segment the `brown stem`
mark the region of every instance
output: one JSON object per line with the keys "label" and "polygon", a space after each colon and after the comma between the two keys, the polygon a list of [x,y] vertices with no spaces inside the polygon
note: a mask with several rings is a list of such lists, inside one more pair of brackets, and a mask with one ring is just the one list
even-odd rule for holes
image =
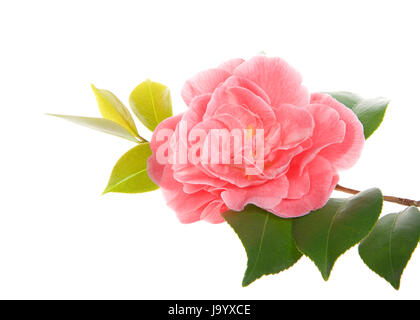
{"label": "brown stem", "polygon": [[[418,201],[402,198],[391,196],[383,196],[383,199],[386,201],[400,204],[406,206],[413,206],[420,207],[420,201]],[[360,192],[360,191],[344,187],[340,185],[336,185],[335,190],[336,190],[352,194],[356,194]]]}

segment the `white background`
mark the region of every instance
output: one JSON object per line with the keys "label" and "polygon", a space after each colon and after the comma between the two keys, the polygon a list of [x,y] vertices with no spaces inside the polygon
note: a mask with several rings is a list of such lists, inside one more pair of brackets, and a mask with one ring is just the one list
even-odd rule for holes
{"label": "white background", "polygon": [[[0,226],[0,298],[175,298],[244,299],[339,298],[420,298],[420,251],[415,252],[403,275],[401,289],[397,291],[365,266],[354,247],[338,260],[328,282],[323,281],[315,266],[305,257],[295,267],[275,276],[264,277],[246,288],[240,287],[247,257],[240,242],[227,224],[213,225],[202,222],[189,225],[180,224],[173,213],[164,203],[160,191],[137,195],[111,194],[101,195],[115,161],[134,144],[128,141],[86,129],[58,119],[45,116],[45,112],[91,116],[99,116],[90,84],[111,90],[126,103],[131,89],[148,77],[171,87],[175,114],[187,109],[179,95],[184,81],[198,71],[215,66],[224,60],[236,57],[248,58],[262,51],[285,59],[302,73],[305,85],[312,91],[350,90],[367,97],[384,96],[392,99],[383,125],[367,142],[361,159],[355,167],[341,175],[341,184],[360,189],[377,186],[386,194],[420,199],[419,141],[420,101],[420,55],[418,1],[215,1],[0,1],[0,137],[1,141]],[[402,206],[385,204],[384,213],[400,211]],[[150,136],[142,126],[141,133]]]}

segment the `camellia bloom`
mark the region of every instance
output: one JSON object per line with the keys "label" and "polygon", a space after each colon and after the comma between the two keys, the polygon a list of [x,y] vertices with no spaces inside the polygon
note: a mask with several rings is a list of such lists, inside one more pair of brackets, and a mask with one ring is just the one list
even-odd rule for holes
{"label": "camellia bloom", "polygon": [[[246,61],[237,58],[224,63],[217,68],[201,72],[186,82],[182,91],[183,99],[189,107],[185,113],[167,119],[160,123],[154,132],[151,143],[152,155],[148,160],[148,173],[152,180],[161,187],[169,206],[175,210],[181,222],[186,223],[204,220],[214,223],[224,222],[222,213],[230,209],[240,212],[246,204],[251,203],[281,217],[299,217],[324,206],[338,182],[338,171],[352,167],[359,157],[364,143],[363,126],[352,111],[328,95],[318,93],[310,95],[308,91],[301,83],[301,76],[282,59],[258,56]],[[241,163],[215,163],[206,161],[162,162],[159,158],[159,148],[165,144],[168,157],[181,147],[190,148],[197,139],[196,131],[208,133],[213,129],[225,130],[244,129],[245,135],[244,141],[249,140],[255,149],[250,154],[244,144],[239,152],[230,150],[229,158],[238,157],[242,159]],[[258,153],[263,163],[261,170],[249,174],[250,167],[259,168],[252,159]],[[201,154],[205,150],[215,151],[209,146],[207,134],[200,142]],[[263,132],[259,136],[263,143],[261,151],[257,145],[257,132]],[[159,132],[166,132],[167,140],[159,138]],[[185,129],[186,139],[178,138]]]}

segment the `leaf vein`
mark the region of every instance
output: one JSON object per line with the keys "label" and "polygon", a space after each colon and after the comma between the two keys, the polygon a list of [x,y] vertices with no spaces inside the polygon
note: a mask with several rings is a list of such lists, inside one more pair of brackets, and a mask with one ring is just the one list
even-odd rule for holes
{"label": "leaf vein", "polygon": [[107,193],[108,192],[114,189],[119,185],[136,176],[146,171],[147,169],[147,168],[132,174],[121,180],[117,183],[111,187],[106,189]]}
{"label": "leaf vein", "polygon": [[147,88],[148,86],[148,89],[150,96],[152,104],[152,107],[154,115],[156,121],[156,125],[160,124],[159,123],[159,119],[158,119],[156,107],[151,86],[151,84],[149,81]]}
{"label": "leaf vein", "polygon": [[257,264],[258,266],[258,261],[260,257],[262,249],[262,246],[264,238],[269,215],[267,214],[265,218],[264,225],[263,224],[262,234],[261,234],[259,247],[256,259],[255,260],[254,267],[253,265],[252,269],[249,274],[250,274],[250,277],[254,272],[255,271]]}
{"label": "leaf vein", "polygon": [[394,267],[392,261],[392,234],[394,229],[396,225],[397,220],[399,216],[398,214],[397,214],[392,225],[390,229],[389,240],[389,244],[388,248],[389,254],[389,258],[391,274],[392,280],[394,284],[396,280],[395,278]]}

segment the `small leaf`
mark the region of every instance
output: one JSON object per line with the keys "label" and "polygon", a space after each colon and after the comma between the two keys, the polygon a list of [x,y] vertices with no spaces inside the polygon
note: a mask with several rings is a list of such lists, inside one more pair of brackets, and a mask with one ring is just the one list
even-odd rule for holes
{"label": "small leaf", "polygon": [[47,114],[49,115],[61,118],[83,126],[110,134],[127,139],[131,141],[139,143],[139,140],[131,134],[128,130],[116,123],[110,120],[101,118],[96,118],[75,116],[65,115],[51,114]]}
{"label": "small leaf", "polygon": [[292,235],[292,220],[281,218],[275,215],[253,205],[248,205],[243,211],[239,212],[229,211],[223,214],[225,219],[238,235],[244,246],[248,257],[247,269],[243,279],[243,287],[248,285],[263,275],[274,274],[284,270],[290,267],[298,261],[302,254],[296,248]]}
{"label": "small leaf", "polygon": [[138,118],[149,130],[153,131],[160,122],[167,118],[172,116],[172,106],[170,92],[167,87],[159,83],[147,79],[135,88],[130,95],[129,101],[132,109]]}
{"label": "small leaf", "polygon": [[97,89],[94,85],[91,85],[93,91],[96,97],[99,109],[103,117],[104,118],[113,121],[117,123],[129,131],[133,135],[136,137],[139,137],[134,121],[131,115],[126,107],[122,103],[114,94],[109,91],[101,89]]}
{"label": "small leaf", "polygon": [[112,192],[131,193],[140,193],[155,190],[159,187],[153,183],[149,177],[147,171],[147,159],[152,153],[149,143],[141,143],[141,144],[131,149],[120,158],[113,169],[107,186],[104,193]]}
{"label": "small leaf", "polygon": [[298,249],[315,263],[323,276],[324,280],[328,280],[329,276],[334,264],[338,257],[365,237],[373,227],[379,216],[382,208],[382,195],[379,189],[374,188],[359,193],[356,195],[347,199],[330,199],[326,205],[322,208],[302,217],[293,219],[293,235]]}
{"label": "small leaf", "polygon": [[366,139],[372,135],[375,130],[379,127],[382,122],[384,118],[387,107],[390,101],[387,99],[382,97],[370,99],[364,99],[355,94],[348,92],[328,92],[331,96],[349,108],[353,110],[363,125],[364,129],[364,135]]}
{"label": "small leaf", "polygon": [[415,207],[410,207],[399,213],[388,214],[379,220],[372,231],[367,238],[363,240],[359,246],[359,253],[361,258],[370,269],[389,282],[394,288],[398,290],[402,273],[418,243],[420,236],[420,211]]}

